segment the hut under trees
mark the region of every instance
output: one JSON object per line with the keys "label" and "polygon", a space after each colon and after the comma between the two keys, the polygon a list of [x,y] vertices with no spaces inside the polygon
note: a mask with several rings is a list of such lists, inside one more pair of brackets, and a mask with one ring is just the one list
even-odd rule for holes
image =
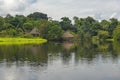
{"label": "hut under trees", "polygon": [[68,31],[67,31],[62,35],[62,39],[65,41],[74,41],[75,39],[74,35]]}
{"label": "hut under trees", "polygon": [[37,28],[33,28],[31,32],[29,33],[35,37],[40,36],[40,33],[38,29]]}

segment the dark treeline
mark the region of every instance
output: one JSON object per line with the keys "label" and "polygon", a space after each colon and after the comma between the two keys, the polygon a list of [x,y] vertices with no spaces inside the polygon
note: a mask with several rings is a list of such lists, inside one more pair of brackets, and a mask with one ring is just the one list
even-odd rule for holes
{"label": "dark treeline", "polygon": [[100,40],[113,39],[119,41],[120,39],[120,23],[117,19],[113,18],[112,18],[108,20],[104,20],[100,21],[100,22],[91,17],[83,18],[75,17],[73,18],[74,24],[72,24],[72,20],[69,19],[69,17],[62,17],[60,21],[54,20],[51,19],[53,18],[48,17],[47,14],[42,13],[38,12],[35,12],[26,16],[22,15],[17,15],[13,16],[9,14],[4,17],[0,16],[0,37],[34,37],[35,35],[29,33],[36,28],[40,34],[41,35],[37,35],[37,37],[41,37],[50,40],[60,40],[64,32],[68,31],[76,35],[74,36],[78,39],[92,39],[94,38]]}

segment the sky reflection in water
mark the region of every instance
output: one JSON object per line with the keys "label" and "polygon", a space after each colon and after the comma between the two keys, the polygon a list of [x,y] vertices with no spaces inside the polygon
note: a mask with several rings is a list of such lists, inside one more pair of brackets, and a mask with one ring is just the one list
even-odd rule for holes
{"label": "sky reflection in water", "polygon": [[[51,43],[47,43],[40,45],[5,45],[0,46],[0,80],[120,80],[120,75],[119,77],[120,71],[120,66],[119,49],[120,51],[119,45],[114,44],[110,43],[106,43],[98,45],[97,44],[87,43],[79,43],[71,45],[71,43],[55,43],[49,42]],[[103,49],[103,46],[107,46],[105,47]]]}

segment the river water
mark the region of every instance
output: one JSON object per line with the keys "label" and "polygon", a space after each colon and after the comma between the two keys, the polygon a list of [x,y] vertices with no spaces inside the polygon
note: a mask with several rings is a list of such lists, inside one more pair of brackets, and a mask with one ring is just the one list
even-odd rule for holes
{"label": "river water", "polygon": [[66,42],[62,43],[52,42],[47,42],[49,43],[39,44],[41,45],[36,44],[32,45],[0,45],[0,80],[120,80],[120,48],[119,44],[110,43],[94,44],[89,42],[79,43],[70,43]]}

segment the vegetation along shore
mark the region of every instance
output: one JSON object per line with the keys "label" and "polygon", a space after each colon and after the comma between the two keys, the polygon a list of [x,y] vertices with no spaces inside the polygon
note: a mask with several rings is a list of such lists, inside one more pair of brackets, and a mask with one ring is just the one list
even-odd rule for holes
{"label": "vegetation along shore", "polygon": [[[52,18],[47,16],[47,14],[39,12],[35,12],[26,16],[22,15],[17,15],[13,16],[9,14],[8,14],[4,17],[0,16],[0,41],[3,42],[17,41],[22,42],[32,41],[32,42],[37,40],[39,41],[40,40],[41,42],[41,37],[43,41],[48,41],[46,40],[53,41],[59,41],[68,40],[72,41],[79,40],[93,40],[106,41],[104,40],[113,41],[120,41],[120,22],[119,20],[114,18],[110,18],[109,20],[102,20],[100,21],[96,20],[92,17],[80,18],[75,16],[72,21],[71,19],[70,21],[69,17],[62,17],[60,21],[54,20],[52,20]],[[74,21],[74,23],[71,22]],[[36,38],[37,36],[38,38]],[[37,39],[39,38],[39,40]],[[14,39],[11,39],[12,38]]]}

